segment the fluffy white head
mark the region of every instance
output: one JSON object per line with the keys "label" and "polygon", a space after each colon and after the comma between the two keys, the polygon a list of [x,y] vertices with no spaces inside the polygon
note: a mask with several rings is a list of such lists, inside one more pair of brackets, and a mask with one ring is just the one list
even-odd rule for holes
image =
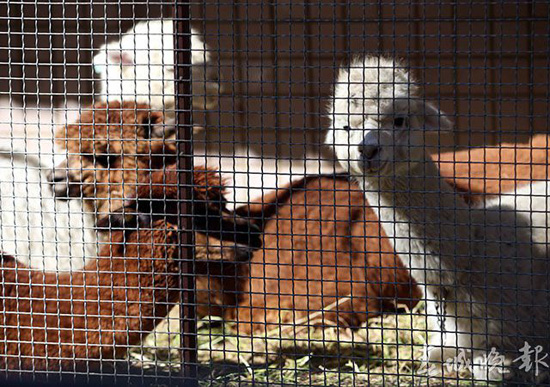
{"label": "fluffy white head", "polygon": [[362,59],[354,60],[348,67],[340,69],[329,109],[330,126],[325,142],[333,148],[342,166],[354,175],[393,176],[409,171],[411,167],[424,160],[423,134],[427,130],[448,130],[452,128],[452,122],[442,115],[436,106],[422,99],[419,87],[406,68],[398,61],[382,57],[369,56]]}
{"label": "fluffy white head", "polygon": [[[94,69],[100,76],[100,98],[107,100],[135,100],[149,104],[155,109],[173,110],[175,106],[174,95],[174,61],[173,20],[154,20],[140,22],[126,32],[121,39],[102,46],[94,57],[93,62]],[[199,96],[193,99],[194,108],[212,108],[217,102],[217,96],[219,89],[217,74],[206,71],[206,65],[212,61],[211,55],[199,32],[192,28],[191,46],[192,52],[193,78],[197,81],[202,82],[202,87],[194,83],[194,93]]]}

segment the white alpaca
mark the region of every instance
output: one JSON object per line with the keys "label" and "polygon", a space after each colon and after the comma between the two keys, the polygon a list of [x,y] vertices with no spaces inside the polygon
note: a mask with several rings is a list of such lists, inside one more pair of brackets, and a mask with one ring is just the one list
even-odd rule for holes
{"label": "white alpaca", "polygon": [[[144,21],[136,24],[124,34],[120,40],[103,45],[93,59],[93,67],[100,77],[99,98],[109,101],[118,100],[134,100],[147,103],[157,110],[165,110],[168,116],[173,116],[175,107],[174,74],[174,53],[173,20],[160,20]],[[193,108],[202,110],[211,109],[217,105],[220,88],[217,72],[211,64],[212,56],[201,35],[197,30],[191,29],[191,36],[193,88]]]}
{"label": "white alpaca", "polygon": [[13,256],[22,263],[39,270],[55,271],[77,270],[83,268],[86,259],[92,259],[97,256],[96,235],[94,228],[94,218],[89,214],[85,214],[80,200],[62,201],[55,199],[50,185],[43,175],[43,168],[37,157],[20,152],[14,151],[10,148],[0,148],[0,251]]}
{"label": "white alpaca", "polygon": [[[397,252],[414,277],[425,289],[428,316],[439,329],[430,337],[426,350],[426,360],[440,372],[444,371],[441,366],[462,356],[472,363],[473,377],[478,380],[542,380],[545,375],[519,370],[520,361],[515,361],[526,341],[532,346],[542,345],[545,352],[550,352],[549,266],[547,258],[549,194],[550,185],[544,182],[492,200],[482,208],[470,208],[441,177],[435,164],[426,153],[423,141],[426,130],[448,130],[453,124],[433,105],[425,101],[410,74],[399,62],[387,58],[368,57],[353,61],[349,67],[340,71],[329,111],[331,122],[326,141],[334,150],[341,164],[350,171],[362,185],[369,203],[377,213],[385,231]],[[540,195],[530,195],[532,189]],[[544,366],[539,372],[547,371]]]}

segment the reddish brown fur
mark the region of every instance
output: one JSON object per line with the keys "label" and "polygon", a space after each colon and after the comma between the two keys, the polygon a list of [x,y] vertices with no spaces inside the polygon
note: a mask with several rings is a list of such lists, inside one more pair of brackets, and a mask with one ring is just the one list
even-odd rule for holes
{"label": "reddish brown fur", "polygon": [[[249,263],[224,259],[210,247],[203,251],[204,234],[196,233],[196,253],[208,261],[197,263],[210,274],[196,277],[198,312],[200,316],[208,314],[235,317],[235,306],[240,303],[236,317],[244,331],[276,327],[281,315],[279,308],[286,309],[291,313],[282,313],[284,321],[289,322],[324,308],[337,300],[352,296],[352,300],[343,302],[337,307],[338,313],[327,311],[324,315],[325,321],[341,322],[346,325],[355,326],[384,311],[395,311],[397,303],[413,307],[422,294],[394,254],[387,240],[381,232],[375,215],[368,207],[360,190],[344,177],[310,177],[263,197],[264,203],[257,203],[237,210],[238,214],[258,220],[260,224],[265,220],[264,249],[254,252],[250,267],[253,280],[249,280]],[[153,174],[151,180],[154,184],[141,186],[138,191],[140,198],[163,197],[177,197],[177,190],[164,189],[165,185],[176,187],[177,175],[171,167],[166,172]],[[307,246],[311,251],[305,252]]]}
{"label": "reddish brown fur", "polygon": [[[61,180],[64,176],[70,188],[69,192],[71,196],[83,196],[96,212],[101,216],[120,210],[123,206],[124,198],[134,196],[139,174],[160,169],[167,163],[174,160],[176,151],[174,143],[165,140],[163,136],[167,132],[163,126],[164,118],[162,113],[151,111],[148,105],[131,102],[100,102],[82,113],[77,123],[64,126],[56,132],[56,143],[68,151],[66,166],[56,169],[54,179]],[[66,192],[66,185],[61,185],[56,191]]]}
{"label": "reddish brown fur", "polygon": [[[170,130],[163,126],[164,118],[161,112],[151,111],[147,105],[130,102],[100,102],[82,113],[77,124],[67,125],[56,132],[57,142],[68,150],[67,164],[56,167],[52,177],[56,195],[61,196],[82,196],[96,215],[98,226],[132,226],[133,216],[124,210],[127,199],[136,198],[138,189],[157,191],[146,194],[157,198],[155,212],[164,213],[162,199],[169,198],[177,199],[178,184],[177,180],[178,174],[174,165],[176,150],[174,142],[166,139]],[[224,181],[215,171],[198,166],[194,175],[193,212],[195,216],[196,230],[203,231],[220,238],[231,235],[234,241],[259,246],[259,237],[248,238],[247,233],[251,225],[245,220],[236,218],[225,208]]]}
{"label": "reddish brown fur", "polygon": [[310,314],[340,302],[338,306],[324,312],[317,321],[337,323],[350,326],[358,326],[369,318],[385,311],[395,311],[397,303],[412,307],[417,303],[421,293],[395,254],[379,226],[378,220],[366,202],[363,194],[356,185],[344,177],[324,176],[307,178],[292,184],[288,189],[264,198],[273,202],[242,208],[238,212],[260,218],[264,214],[273,212],[273,203],[279,203],[275,216],[265,223],[264,249],[254,252],[251,264],[250,279],[245,287],[244,299],[240,303],[236,319],[240,330],[247,331],[278,328],[279,321],[289,323],[306,317]]}
{"label": "reddish brown fur", "polygon": [[[229,239],[235,243],[255,247],[260,247],[259,227],[251,223],[248,218],[241,217],[227,210],[226,206],[225,189],[225,181],[217,172],[198,165],[194,172],[194,182],[192,198],[192,206],[194,230],[224,240]],[[149,175],[145,174],[140,180],[137,195],[141,200],[137,202],[140,206],[137,211],[143,213],[152,213],[174,215],[178,213],[176,202],[180,185],[178,183],[178,173],[175,165],[169,165],[164,170],[156,171]],[[132,206],[131,200],[127,205]]]}
{"label": "reddish brown fur", "polygon": [[[81,194],[102,211],[110,211],[98,220],[115,218],[126,210],[139,209],[135,197],[142,193],[147,201],[162,203],[162,211],[149,211],[145,214],[162,219],[154,222],[156,230],[153,235],[146,231],[152,223],[141,224],[141,231],[114,232],[110,245],[104,246],[100,258],[86,266],[85,270],[57,277],[53,274],[32,272],[18,265],[18,271],[14,272],[15,262],[7,257],[4,264],[5,298],[10,294],[29,295],[40,300],[30,303],[25,298],[8,299],[4,323],[15,326],[8,329],[7,336],[16,340],[6,353],[11,356],[5,363],[11,368],[64,369],[73,367],[73,353],[82,359],[108,359],[124,355],[129,345],[136,344],[164,318],[178,296],[178,268],[172,259],[178,248],[176,235],[167,220],[177,213],[177,173],[174,165],[168,166],[158,161],[168,162],[174,153],[173,144],[147,139],[154,128],[144,129],[149,122],[146,117],[156,117],[155,124],[162,122],[162,114],[150,113],[146,105],[124,104],[111,103],[107,114],[106,105],[96,106],[92,112],[86,112],[80,120],[84,129],[76,131],[76,125],[70,125],[57,136],[75,135],[65,143],[70,151],[68,165],[93,169],[76,176],[60,169],[62,179],[53,178],[55,183],[83,183]],[[250,253],[248,248],[196,233],[197,274],[221,272],[220,261],[227,259],[234,265],[236,260],[248,260]],[[196,221],[204,217],[215,221],[226,214],[223,181],[216,172],[197,170],[195,196],[202,198],[202,208],[193,207]],[[232,279],[223,277],[227,271],[226,265],[222,274],[211,278],[197,277],[199,300],[221,299],[220,304],[233,302],[230,296],[219,290]],[[97,158],[107,152],[117,156],[107,165],[98,165]],[[19,355],[36,357],[19,364],[16,359]],[[44,309],[51,315],[37,321],[35,317]],[[56,313],[57,309],[65,313],[58,322]],[[47,345],[39,344],[47,334]],[[126,219],[118,223],[126,228]],[[55,356],[68,359],[57,362]],[[19,317],[19,331],[14,323]],[[85,362],[88,367],[94,360]],[[235,233],[233,224],[229,231]],[[32,318],[27,312],[33,310]],[[245,228],[249,223],[240,223]]]}
{"label": "reddish brown fur", "polygon": [[[82,195],[99,209],[97,224],[125,227],[136,225],[131,220],[136,213],[177,223],[178,174],[175,164],[170,164],[175,153],[175,145],[160,138],[148,139],[158,135],[165,136],[165,130],[156,131],[154,126],[163,123],[162,113],[151,112],[147,105],[130,102],[98,103],[80,117],[79,124],[69,125],[57,133],[58,141],[70,151],[68,162],[70,172],[69,176],[62,167],[54,173],[60,175],[59,183],[79,184],[84,182],[82,189],[72,194]],[[248,247],[235,244],[235,240],[248,238],[252,225],[244,219],[235,216],[226,209],[224,179],[213,170],[197,166],[194,173],[193,208],[195,230],[204,232],[195,232],[196,284],[199,316],[210,314],[222,315],[225,305],[235,305],[236,293],[232,290],[238,287],[236,274],[243,261],[249,261],[251,251]],[[115,162],[105,166],[97,162],[97,155],[101,155],[105,149],[117,156]],[[79,175],[72,172],[79,170],[81,165],[90,170]],[[152,123],[153,128],[145,128]]]}
{"label": "reddish brown fur", "polygon": [[226,192],[225,186],[226,182],[217,171],[201,166],[196,166],[194,173],[194,189],[195,195],[194,199],[203,200],[217,200],[225,202],[225,198],[224,195]]}
{"label": "reddish brown fur", "polygon": [[103,246],[99,258],[90,263],[81,271],[59,275],[28,270],[9,256],[3,256],[0,274],[3,282],[1,289],[3,301],[0,314],[0,340],[5,343],[0,346],[0,366],[7,369],[70,370],[86,366],[94,366],[99,359],[111,359],[124,356],[130,346],[135,345],[165,317],[169,309],[179,298],[179,273],[177,259],[177,235],[175,227],[163,221],[156,221],[153,229],[128,232],[112,232],[111,244]]}
{"label": "reddish brown fur", "polygon": [[[328,315],[333,321],[343,318],[354,324],[364,321],[366,310],[378,313],[385,306],[376,298],[381,294],[391,299],[391,295],[411,300],[420,296],[418,288],[411,289],[413,297],[407,297],[409,290],[406,286],[396,288],[371,285],[359,289],[361,280],[365,283],[381,278],[383,282],[399,282],[407,284],[409,280],[400,263],[393,254],[387,240],[383,236],[379,247],[377,239],[381,234],[376,218],[354,184],[348,197],[345,192],[351,187],[340,178],[321,177],[319,181],[308,179],[264,196],[263,203],[252,204],[237,210],[241,214],[256,218],[261,223],[276,213],[276,218],[266,222],[264,243],[265,251],[258,251],[253,255],[251,269],[252,280],[247,286],[247,297],[241,304],[237,318],[239,322],[250,321],[254,324],[241,324],[243,330],[264,329],[263,322],[268,322],[267,329],[277,326],[280,316],[279,308],[291,310],[302,309],[308,312],[299,312],[294,316],[282,316],[288,321],[318,310],[351,292],[363,296],[369,294],[367,302],[359,298],[359,304],[345,303],[340,309],[342,316],[337,318],[333,313]],[[479,148],[435,155],[434,159],[439,162],[442,175],[461,193],[470,201],[480,201],[484,194],[495,195],[535,180],[548,180],[549,136],[544,134],[535,136],[528,144],[505,143],[493,148]],[[358,284],[340,286],[337,291],[334,283],[321,282],[317,279],[334,276],[336,259],[339,266],[338,280],[343,282],[351,276]],[[321,246],[325,249],[342,251],[337,259],[334,253],[306,252],[292,249],[305,250],[304,246]],[[356,252],[366,250],[355,246],[366,236],[371,236],[366,240],[369,253],[366,257]],[[366,218],[363,230],[355,224],[349,226],[357,216]],[[322,260],[326,262],[328,274],[310,263]],[[365,259],[370,270],[361,270],[361,259]],[[303,195],[303,186],[314,191]],[[321,300],[321,294],[334,296]],[[357,237],[348,242],[346,235]],[[350,270],[346,269],[351,264],[357,264]],[[266,306],[271,309],[266,314],[264,310]],[[340,208],[334,209],[334,204],[340,204]],[[330,222],[335,218],[343,222]],[[346,210],[350,203],[353,210]],[[386,266],[399,268],[394,271]],[[266,291],[271,294],[267,296],[262,295]],[[307,237],[302,235],[307,228]],[[331,192],[336,188],[342,192]],[[383,251],[382,256],[376,251]]]}
{"label": "reddish brown fur", "polygon": [[[222,316],[234,309],[238,301],[239,294],[242,290],[252,249],[244,245],[235,244],[234,240],[226,241],[210,236],[216,232],[194,232],[195,241],[194,250],[196,261],[196,292],[197,314],[200,318],[209,315]],[[238,232],[240,223],[243,236],[249,235],[251,226],[245,219],[229,213],[225,208],[224,187],[224,180],[215,171],[198,168],[194,175],[195,207],[193,211],[194,215],[199,215],[194,220],[206,218],[222,219],[231,216],[232,223],[225,226],[228,234]],[[153,209],[153,213],[177,214],[176,201],[173,200],[178,197],[177,172],[174,165],[168,167],[163,171],[156,172],[151,175],[148,183],[141,184],[138,190],[138,200],[129,201],[128,206],[134,209],[137,202],[141,209],[143,203],[150,204],[152,200],[156,201],[160,208]],[[214,231],[219,227],[213,226]],[[204,222],[197,222],[199,226]]]}
{"label": "reddish brown fur", "polygon": [[547,180],[550,175],[549,164],[549,151],[550,137],[546,134],[535,135],[528,143],[504,143],[491,147],[476,148],[455,152],[451,152],[433,156],[435,161],[439,163],[441,174],[460,192],[464,193],[468,200],[475,202],[483,199],[483,194],[494,195],[513,190],[516,186],[530,183],[537,180]]}
{"label": "reddish brown fur", "polygon": [[195,256],[202,258],[195,262],[197,275],[195,276],[196,302],[196,311],[199,318],[207,316],[231,316],[242,295],[245,283],[244,279],[248,274],[248,266],[252,253],[250,249],[213,238],[207,238],[203,233],[195,233]]}
{"label": "reddish brown fur", "polygon": [[[217,316],[223,316],[237,305],[238,295],[243,286],[243,281],[251,255],[251,249],[243,245],[239,245],[232,241],[226,241],[211,236],[211,232],[194,232],[194,249],[196,274],[195,279],[197,314],[200,318],[208,315]],[[172,165],[167,167],[165,171],[161,171],[151,174],[148,183],[140,184],[137,192],[138,200],[130,200],[126,206],[135,209],[136,203],[141,203],[137,211],[142,211],[142,204],[156,202],[159,208],[146,207],[146,212],[151,209],[153,214],[165,213],[168,217],[177,214],[177,202],[173,200],[178,198],[178,176],[176,168]],[[211,170],[201,170],[199,166],[194,176],[195,207],[193,213],[196,220],[211,217],[218,219],[230,214],[225,208],[224,187],[224,181],[219,174]],[[250,225],[246,223],[242,232],[245,236],[249,231]],[[234,223],[228,226],[230,232],[238,226]]]}
{"label": "reddish brown fur", "polygon": [[[137,197],[144,198],[170,198],[174,199],[178,197],[179,186],[176,165],[172,164],[156,172],[153,172],[150,176],[147,174],[139,180],[139,184]],[[212,169],[201,166],[196,166],[193,175],[194,200],[199,200],[217,202],[215,201],[224,202],[225,186],[226,182],[219,173]]]}

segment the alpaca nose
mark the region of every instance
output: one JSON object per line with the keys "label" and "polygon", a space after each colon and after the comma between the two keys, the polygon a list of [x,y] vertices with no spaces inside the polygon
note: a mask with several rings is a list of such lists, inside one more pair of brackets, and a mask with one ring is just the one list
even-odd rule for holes
{"label": "alpaca nose", "polygon": [[235,246],[235,253],[234,260],[237,262],[245,262],[250,261],[252,255],[255,250],[256,249],[248,247],[246,246],[239,245]]}
{"label": "alpaca nose", "polygon": [[361,155],[366,170],[370,170],[377,169],[380,165],[380,159],[381,147],[379,139],[377,134],[372,132],[367,133],[362,142],[359,146],[359,151]]}
{"label": "alpaca nose", "polygon": [[80,187],[76,184],[72,183],[72,175],[67,173],[67,170],[63,168],[56,168],[51,171],[50,170],[47,176],[47,180],[50,182],[55,197],[62,199],[67,199],[71,197],[79,196],[80,192]]}

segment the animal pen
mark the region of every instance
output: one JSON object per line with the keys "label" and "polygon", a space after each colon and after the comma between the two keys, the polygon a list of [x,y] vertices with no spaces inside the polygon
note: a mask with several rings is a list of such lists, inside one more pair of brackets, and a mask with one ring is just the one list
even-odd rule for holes
{"label": "animal pen", "polygon": [[16,380],[169,385],[263,384],[268,385],[426,385],[542,384],[550,382],[550,268],[548,264],[550,77],[550,5],[545,1],[361,1],[253,2],[243,1],[122,1],[34,2],[10,1],[0,4],[0,232],[1,249],[0,366],[3,376]]}

